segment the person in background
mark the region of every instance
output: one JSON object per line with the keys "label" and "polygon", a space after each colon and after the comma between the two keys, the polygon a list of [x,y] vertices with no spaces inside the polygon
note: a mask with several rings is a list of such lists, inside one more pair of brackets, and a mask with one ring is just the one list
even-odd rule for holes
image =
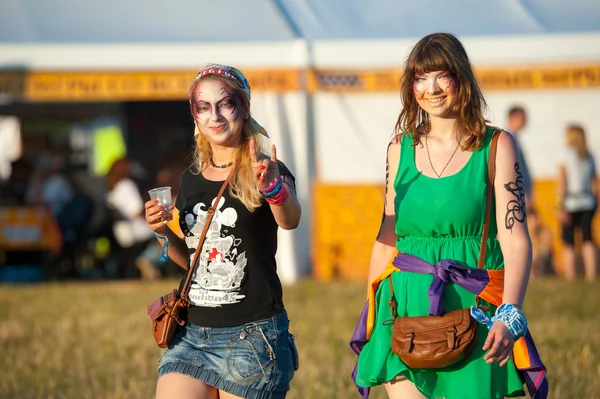
{"label": "person in background", "polygon": [[515,142],[519,154],[522,173],[523,174],[527,211],[529,211],[533,206],[533,189],[530,172],[527,161],[527,157],[523,150],[522,139],[522,129],[524,129],[527,123],[527,115],[525,109],[520,106],[514,106],[509,109],[508,116],[508,126],[507,130],[515,136]]}
{"label": "person in background", "polygon": [[595,158],[589,151],[586,144],[585,131],[581,126],[571,125],[566,128],[566,148],[560,158],[558,169],[558,203],[560,211],[562,230],[564,273],[567,280],[572,280],[576,277],[575,264],[574,235],[576,230],[581,230],[583,237],[582,254],[586,280],[591,281],[597,278],[597,250],[593,239],[592,230],[593,219],[597,209],[598,197],[598,187],[595,163]]}
{"label": "person in background", "polygon": [[17,117],[11,116],[0,116],[0,187],[10,178],[12,171],[12,163],[18,160],[21,156],[23,152],[20,121]]}
{"label": "person in background", "polygon": [[27,204],[36,205],[48,205],[56,218],[62,212],[64,207],[71,201],[74,195],[73,188],[66,174],[64,173],[65,165],[64,157],[58,153],[44,152],[37,159],[33,174],[29,183],[25,199]]}
{"label": "person in background", "polygon": [[532,207],[527,213],[528,227],[532,243],[532,262],[531,277],[538,277],[555,275],[554,255],[553,246],[553,235],[551,230],[542,220],[536,208]]}
{"label": "person in background", "polygon": [[[119,247],[116,252],[118,278],[132,278],[137,276],[135,266],[140,267],[139,257],[143,255],[143,250],[149,245],[153,244],[153,234],[145,221],[144,214],[144,203],[136,183],[131,176],[131,166],[128,158],[124,157],[115,161],[111,166],[106,176],[107,194],[107,204],[114,220],[113,225],[113,233]],[[158,277],[158,271],[152,267],[139,269],[143,278],[154,279]]]}

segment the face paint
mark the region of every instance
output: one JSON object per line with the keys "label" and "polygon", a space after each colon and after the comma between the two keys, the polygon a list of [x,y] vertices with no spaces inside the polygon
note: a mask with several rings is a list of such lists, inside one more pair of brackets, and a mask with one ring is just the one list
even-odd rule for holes
{"label": "face paint", "polygon": [[[196,107],[197,111],[197,119],[201,120],[205,120],[210,118],[216,114],[224,116],[226,118],[237,118],[238,112],[238,108],[234,100],[234,97],[224,86],[221,90],[221,99],[217,101],[214,105],[208,102],[201,100],[198,102]],[[198,97],[202,96],[202,92],[198,92]]]}
{"label": "face paint", "polygon": [[[243,73],[239,70],[233,67],[219,64],[209,63],[199,72],[194,79],[194,81],[202,79],[206,76],[214,75],[219,76],[235,84],[244,94],[246,100],[250,101],[251,97],[251,93],[249,84]],[[264,128],[255,120],[248,115],[244,115],[245,119],[249,118],[253,128],[260,133],[268,138],[269,136]],[[199,134],[198,129],[196,129],[194,135]],[[190,102],[195,99],[190,98]],[[236,113],[237,109],[237,103],[236,106]]]}
{"label": "face paint", "polygon": [[416,74],[414,78],[413,89],[415,97],[420,107],[424,110],[431,116],[446,116],[452,105],[456,99],[459,89],[459,82],[457,77],[452,73],[445,71],[438,71],[421,74]]}
{"label": "face paint", "polygon": [[225,83],[219,80],[207,80],[202,82],[198,86],[198,91],[196,97],[196,124],[201,134],[213,144],[222,145],[229,145],[240,138],[243,125],[243,118],[240,118],[239,109],[234,93]]}

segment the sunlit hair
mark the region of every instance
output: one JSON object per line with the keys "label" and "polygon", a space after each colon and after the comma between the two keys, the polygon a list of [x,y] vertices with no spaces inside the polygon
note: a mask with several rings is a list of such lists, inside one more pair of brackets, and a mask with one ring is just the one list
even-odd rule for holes
{"label": "sunlit hair", "polygon": [[[198,87],[201,82],[209,80],[218,80],[226,85],[232,94],[232,100],[238,109],[238,118],[245,118],[242,127],[240,146],[236,149],[233,162],[237,172],[230,182],[228,187],[230,195],[241,201],[248,210],[252,212],[261,205],[261,196],[254,183],[252,165],[250,155],[250,139],[254,138],[257,154],[263,154],[260,134],[251,122],[249,102],[243,91],[232,82],[227,79],[212,75],[208,75],[193,82],[189,90],[190,110],[195,123],[198,114],[197,107],[197,97]],[[196,143],[194,155],[194,165],[195,173],[200,173],[209,166],[209,161],[213,155],[210,143],[199,133],[196,137]]]}
{"label": "sunlit hair", "polygon": [[401,96],[403,108],[398,118],[395,130],[396,135],[410,132],[414,137],[414,145],[420,144],[422,136],[428,133],[431,127],[429,115],[418,105],[414,92],[415,75],[439,71],[446,71],[452,73],[459,81],[457,98],[450,111],[457,116],[456,126],[457,139],[462,149],[472,151],[480,149],[485,136],[486,122],[484,114],[488,108],[477,81],[471,64],[464,48],[461,43],[454,35],[447,33],[435,33],[422,38],[414,47],[405,63],[404,71],[401,80]]}
{"label": "sunlit hair", "polygon": [[576,150],[578,155],[580,159],[585,159],[589,156],[589,152],[586,144],[585,131],[581,126],[577,125],[569,125],[566,130],[567,134],[567,144]]}

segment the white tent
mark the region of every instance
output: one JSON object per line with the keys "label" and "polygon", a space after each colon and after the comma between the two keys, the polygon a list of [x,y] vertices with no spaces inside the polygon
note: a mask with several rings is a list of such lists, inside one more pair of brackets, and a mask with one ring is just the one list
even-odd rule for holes
{"label": "white tent", "polygon": [[[176,3],[153,0],[74,2],[66,0],[5,0],[0,18],[0,69],[97,71],[102,70],[169,70],[195,69],[207,62],[218,62],[248,68],[336,69],[342,70],[399,68],[418,38],[433,31],[447,31],[460,35],[476,68],[543,67],[575,64],[597,66],[600,59],[600,2],[589,0],[496,0],[492,1],[464,0],[452,3],[441,0],[424,0],[419,2],[339,0],[232,0],[225,2],[181,0]],[[384,152],[401,106],[397,92],[317,92],[311,95],[300,90],[282,93],[262,92],[253,94],[253,113],[269,130],[282,158],[295,173],[305,217],[300,228],[292,232],[281,232],[278,257],[283,281],[292,281],[309,270],[309,246],[310,184],[314,177],[325,183],[382,183],[384,167]],[[514,103],[525,106],[531,116],[524,140],[534,178],[552,176],[554,171],[552,155],[560,149],[563,126],[569,121],[581,122],[590,132],[600,131],[600,121],[595,115],[595,106],[600,100],[600,90],[597,82],[592,88],[566,88],[523,90],[498,90],[486,92],[493,124],[504,126],[506,109]],[[600,155],[600,136],[590,134],[592,149]]]}

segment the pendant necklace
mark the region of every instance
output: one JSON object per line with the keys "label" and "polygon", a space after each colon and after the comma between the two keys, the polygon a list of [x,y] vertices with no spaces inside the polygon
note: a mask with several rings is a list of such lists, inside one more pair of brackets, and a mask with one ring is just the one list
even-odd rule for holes
{"label": "pendant necklace", "polygon": [[451,156],[442,170],[438,175],[437,171],[434,168],[430,155],[428,145],[428,135],[425,135],[425,144],[428,157],[431,168],[437,177],[440,178],[456,153],[459,147],[458,143],[454,151]]}

